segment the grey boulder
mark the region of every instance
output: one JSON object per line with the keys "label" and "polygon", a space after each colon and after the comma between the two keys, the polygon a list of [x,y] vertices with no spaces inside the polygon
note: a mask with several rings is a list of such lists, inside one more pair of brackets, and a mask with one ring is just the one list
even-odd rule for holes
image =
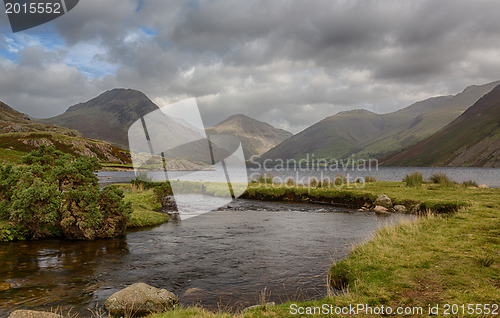
{"label": "grey boulder", "polygon": [[380,206],[384,207],[388,209],[392,207],[392,202],[390,198],[386,195],[379,195],[372,205],[376,206]]}
{"label": "grey boulder", "polygon": [[171,310],[178,304],[178,299],[176,295],[164,289],[159,289],[143,283],[136,283],[115,293],[108,298],[105,303],[105,308],[114,314],[142,315],[152,313],[156,313]]}

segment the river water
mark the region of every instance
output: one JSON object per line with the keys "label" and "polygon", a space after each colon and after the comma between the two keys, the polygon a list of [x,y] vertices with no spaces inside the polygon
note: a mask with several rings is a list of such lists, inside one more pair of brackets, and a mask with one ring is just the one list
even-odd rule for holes
{"label": "river water", "polygon": [[[133,283],[142,282],[171,291],[180,296],[182,304],[201,304],[213,309],[220,308],[236,310],[257,303],[259,294],[265,289],[269,300],[279,302],[289,300],[314,298],[326,295],[326,276],[331,263],[346,256],[353,245],[366,241],[383,225],[413,218],[412,216],[394,214],[389,217],[381,217],[371,212],[342,211],[330,206],[295,203],[279,203],[238,200],[224,210],[211,212],[186,220],[168,223],[154,228],[133,232],[122,238],[91,241],[74,241],[52,240],[4,243],[0,244],[0,282],[9,283],[11,288],[0,292],[0,317],[5,317],[14,309],[26,309],[45,310],[58,307],[89,316],[88,308],[100,307],[111,294]],[[196,288],[194,293],[183,295],[190,288]]]}

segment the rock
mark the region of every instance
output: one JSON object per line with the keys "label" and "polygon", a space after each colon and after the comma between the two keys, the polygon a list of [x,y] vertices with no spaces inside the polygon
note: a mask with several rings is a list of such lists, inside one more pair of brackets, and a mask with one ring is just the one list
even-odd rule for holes
{"label": "rock", "polygon": [[405,206],[403,205],[395,205],[393,208],[395,212],[402,213],[408,212],[407,211],[407,210]]}
{"label": "rock", "polygon": [[0,291],[2,291],[7,290],[11,288],[11,285],[8,283],[4,282],[0,282]]}
{"label": "rock", "polygon": [[191,288],[187,289],[183,295],[183,297],[186,296],[194,294],[206,293],[206,291],[202,289],[198,288]]}
{"label": "rock", "polygon": [[378,206],[376,205],[384,207],[388,209],[392,207],[392,202],[390,198],[388,196],[384,195],[379,195],[375,201],[374,201],[373,205]]}
{"label": "rock", "polygon": [[489,187],[488,186],[484,184],[480,184],[479,186],[478,184],[478,188],[483,189],[488,189]]}
{"label": "rock", "polygon": [[164,289],[159,289],[148,285],[144,283],[137,283],[115,293],[108,298],[105,303],[105,308],[114,314],[119,314],[123,315],[132,313],[139,315],[143,315],[151,313],[156,313],[171,310],[177,305],[178,299],[176,295]]}
{"label": "rock", "polygon": [[361,208],[356,211],[361,212],[366,211],[363,209]]}
{"label": "rock", "polygon": [[374,207],[373,210],[375,213],[385,215],[389,215],[390,213],[387,208],[378,205]]}
{"label": "rock", "polygon": [[255,305],[247,307],[244,310],[243,308],[243,312],[245,312],[252,309],[259,308],[265,308],[267,306],[274,306],[275,304],[275,302],[267,302],[266,304],[262,305]]}
{"label": "rock", "polygon": [[10,314],[8,318],[63,318],[63,316],[54,313],[37,311],[25,310],[16,310]]}
{"label": "rock", "polygon": [[414,206],[411,211],[412,213],[416,213],[420,212],[421,208],[421,206],[422,205],[418,204]]}

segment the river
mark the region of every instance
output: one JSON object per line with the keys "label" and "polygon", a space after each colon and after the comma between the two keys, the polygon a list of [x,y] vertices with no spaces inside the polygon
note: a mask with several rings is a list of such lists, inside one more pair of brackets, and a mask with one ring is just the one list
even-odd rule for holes
{"label": "river", "polygon": [[[4,317],[15,308],[45,310],[58,307],[88,316],[88,308],[102,307],[105,300],[113,293],[133,283],[142,282],[179,294],[182,304],[201,304],[211,309],[222,308],[236,310],[258,302],[258,296],[265,288],[269,300],[278,302],[321,297],[326,294],[326,276],[331,263],[346,256],[353,245],[366,241],[384,224],[395,223],[414,216],[393,214],[389,217],[381,217],[372,212],[343,211],[331,206],[295,203],[279,203],[238,200],[224,211],[215,211],[182,221],[170,222],[154,228],[133,232],[122,238],[91,241],[76,241],[52,240],[4,243],[0,244],[0,282],[7,282],[12,288],[0,292],[0,316]],[[183,296],[189,288],[198,288],[197,292]]]}

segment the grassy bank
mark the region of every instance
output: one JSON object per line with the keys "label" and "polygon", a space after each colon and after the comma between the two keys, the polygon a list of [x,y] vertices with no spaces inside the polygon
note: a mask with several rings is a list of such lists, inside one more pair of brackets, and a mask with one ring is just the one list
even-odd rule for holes
{"label": "grassy bank", "polygon": [[128,228],[134,228],[158,225],[168,221],[168,215],[163,213],[154,212],[161,209],[161,204],[157,200],[153,189],[148,189],[146,190],[130,184],[121,184],[117,185],[124,190],[124,200],[131,203],[133,211],[128,223]]}
{"label": "grassy bank", "polygon": [[[248,198],[284,200],[330,199],[345,203],[353,199],[354,204],[373,199],[376,195],[386,194],[395,202],[413,206],[421,202],[429,210],[454,205],[459,208],[456,212],[444,214],[430,214],[415,221],[380,229],[372,240],[353,249],[348,258],[332,266],[329,279],[331,286],[344,289],[340,294],[315,301],[297,302],[298,306],[320,306],[327,304],[340,307],[359,304],[367,304],[371,306],[390,306],[394,309],[399,306],[423,307],[423,316],[427,316],[428,304],[441,304],[441,310],[439,316],[443,316],[443,304],[500,304],[500,189],[482,189],[459,186],[439,186],[425,183],[421,188],[409,188],[400,182],[375,182],[362,189],[334,189],[330,188],[306,189],[300,187],[286,188],[266,188],[258,184],[251,185],[247,193]],[[223,312],[211,312],[199,307],[180,308],[170,312],[149,316],[153,318],[185,317],[298,317],[290,313],[290,302],[279,305],[256,309],[234,315]]]}

